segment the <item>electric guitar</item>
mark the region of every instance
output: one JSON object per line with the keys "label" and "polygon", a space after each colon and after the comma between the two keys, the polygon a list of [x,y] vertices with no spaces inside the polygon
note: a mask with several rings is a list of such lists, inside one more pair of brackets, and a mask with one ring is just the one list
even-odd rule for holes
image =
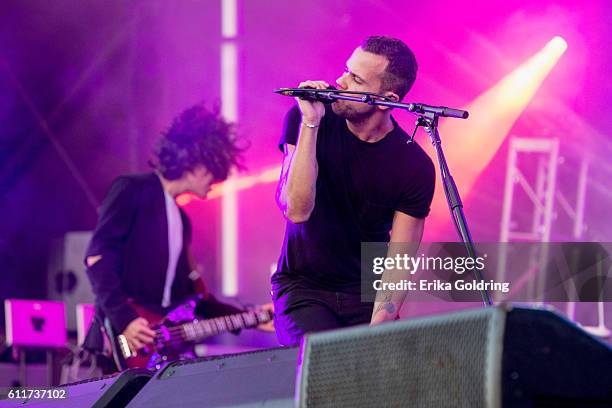
{"label": "electric guitar", "polygon": [[197,297],[182,304],[164,316],[155,313],[136,303],[130,303],[140,317],[145,318],[150,324],[151,329],[155,331],[154,343],[136,352],[130,349],[126,338],[122,335],[115,336],[107,319],[105,323],[105,330],[111,344],[111,349],[115,362],[120,370],[128,368],[145,368],[156,370],[161,368],[171,361],[179,359],[194,358],[193,346],[208,337],[226,332],[255,327],[261,324],[270,322],[273,318],[273,313],[265,310],[257,310],[207,319],[199,319],[194,313],[198,299]]}

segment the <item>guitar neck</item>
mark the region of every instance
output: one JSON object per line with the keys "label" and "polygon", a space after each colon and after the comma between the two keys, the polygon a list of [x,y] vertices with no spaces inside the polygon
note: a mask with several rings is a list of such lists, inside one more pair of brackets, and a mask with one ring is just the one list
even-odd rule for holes
{"label": "guitar neck", "polygon": [[272,319],[272,315],[266,311],[261,310],[259,311],[250,311],[232,315],[228,315],[210,319],[195,321],[181,325],[186,340],[193,342],[197,342],[207,337],[222,333],[229,332],[241,329],[254,327],[260,324],[268,322]]}

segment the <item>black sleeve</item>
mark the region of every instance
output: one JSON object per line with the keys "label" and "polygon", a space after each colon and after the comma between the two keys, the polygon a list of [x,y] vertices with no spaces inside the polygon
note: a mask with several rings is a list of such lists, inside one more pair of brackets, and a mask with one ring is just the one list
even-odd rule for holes
{"label": "black sleeve", "polygon": [[294,105],[286,114],[284,118],[283,125],[282,133],[279,142],[279,149],[284,153],[284,145],[287,144],[296,145],[298,140],[299,128],[301,121],[301,113],[299,109],[298,105]]}
{"label": "black sleeve", "polygon": [[430,211],[430,208],[434,193],[435,183],[435,168],[433,163],[429,157],[424,154],[423,161],[422,159],[417,174],[411,177],[401,196],[396,210],[400,211],[416,218],[426,218]]}
{"label": "black sleeve", "polygon": [[[114,181],[102,204],[98,222],[86,254],[85,263],[96,301],[110,320],[114,329],[120,334],[131,321],[138,317],[137,313],[127,304],[127,297],[122,291],[120,278],[121,274],[123,245],[128,236],[137,207],[138,199],[135,189],[127,177],[120,177]],[[101,256],[101,259],[91,266],[87,266],[87,258],[91,256]]]}

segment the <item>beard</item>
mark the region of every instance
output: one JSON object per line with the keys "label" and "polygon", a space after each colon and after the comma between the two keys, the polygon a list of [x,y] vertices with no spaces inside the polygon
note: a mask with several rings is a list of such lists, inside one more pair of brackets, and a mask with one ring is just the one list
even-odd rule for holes
{"label": "beard", "polygon": [[332,104],[331,103],[332,110],[335,114],[344,119],[348,120],[352,122],[359,122],[363,121],[367,119],[376,111],[376,107],[374,105],[370,105],[358,103],[355,103],[339,100]]}

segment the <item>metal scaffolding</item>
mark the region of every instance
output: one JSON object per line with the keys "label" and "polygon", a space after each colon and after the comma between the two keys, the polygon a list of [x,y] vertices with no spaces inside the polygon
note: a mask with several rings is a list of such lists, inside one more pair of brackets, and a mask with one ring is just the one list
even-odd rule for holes
{"label": "metal scaffolding", "polygon": [[[557,170],[563,159],[559,154],[559,140],[555,138],[528,138],[514,137],[510,139],[504,192],[500,236],[500,243],[517,242],[526,242],[543,243],[538,247],[534,247],[534,251],[531,255],[530,265],[541,266],[546,264],[548,256],[546,243],[550,242],[551,238],[553,222],[557,217],[557,209],[562,210],[572,221],[573,225],[571,237],[576,241],[583,240],[586,227],[584,221],[589,163],[588,157],[583,158],[579,164],[575,204],[571,204],[567,197],[557,188]],[[527,293],[540,305],[543,298],[545,274],[539,274],[534,281],[529,279]],[[584,327],[591,333],[604,338],[610,336],[610,331],[605,325],[603,301],[597,303],[598,326]],[[533,209],[529,227],[520,228],[512,217],[517,214],[517,207],[524,208],[530,205]],[[497,280],[504,281],[508,255],[506,247],[502,246],[500,252]],[[533,161],[518,160],[523,157],[530,159],[535,156],[535,180],[528,180],[526,167],[534,165]],[[566,313],[569,319],[575,320],[576,301],[569,301],[566,305]],[[527,203],[517,202],[516,187],[521,188],[528,200]],[[575,289],[568,293],[575,294]]]}

